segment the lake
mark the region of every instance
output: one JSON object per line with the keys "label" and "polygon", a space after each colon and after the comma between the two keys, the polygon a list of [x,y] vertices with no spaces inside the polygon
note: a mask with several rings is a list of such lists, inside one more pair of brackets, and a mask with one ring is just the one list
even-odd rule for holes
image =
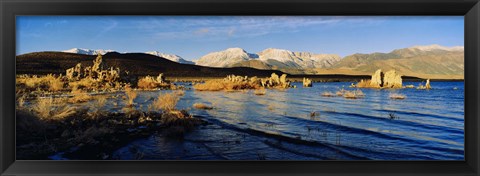
{"label": "lake", "polygon": [[[255,95],[252,91],[228,92],[210,92],[187,90],[177,105],[177,109],[187,109],[191,114],[208,122],[185,135],[183,139],[169,137],[159,133],[153,134],[147,138],[135,140],[114,152],[114,158],[125,160],[135,159],[154,160],[464,160],[464,82],[431,82],[433,89],[429,90],[405,89],[361,89],[366,97],[358,99],[347,99],[341,96],[329,97],[320,96],[324,92],[329,91],[333,93],[341,89],[356,90],[355,88],[349,88],[350,82],[331,82],[329,83],[314,83],[312,88],[302,88],[302,83],[292,83],[298,87],[286,90],[268,90],[264,96]],[[141,91],[135,101],[137,108],[146,109],[148,104],[161,92],[169,92],[165,91]],[[203,103],[215,107],[210,110],[196,109],[192,108],[193,103]],[[404,94],[406,98],[401,100],[389,98],[392,93]],[[419,82],[403,82],[404,86],[411,84],[417,86]]]}

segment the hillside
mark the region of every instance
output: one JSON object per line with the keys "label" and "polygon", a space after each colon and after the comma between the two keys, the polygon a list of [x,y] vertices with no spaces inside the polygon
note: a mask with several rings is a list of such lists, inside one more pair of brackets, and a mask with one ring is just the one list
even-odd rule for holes
{"label": "hillside", "polygon": [[[231,74],[250,76],[269,76],[274,72],[278,74],[282,74],[282,71],[261,70],[250,68],[239,67],[235,68],[215,68],[186,64],[182,64],[163,58],[148,54],[140,53],[132,53],[122,54],[114,52],[109,52],[102,57],[108,66],[118,67],[122,70],[127,70],[133,75],[143,76],[146,75],[157,75],[160,73],[164,73],[167,77],[171,76],[180,77],[224,77]],[[65,74],[65,70],[74,66],[79,62],[86,66],[90,66],[95,58],[97,56],[91,55],[87,55],[59,52],[36,52],[16,56],[16,66],[17,74],[46,74],[50,73],[59,74]]]}
{"label": "hillside", "polygon": [[[429,46],[420,46],[394,50],[389,53],[356,54],[347,56],[327,70],[334,72],[340,72],[336,70],[341,70],[359,74],[371,73],[378,69],[386,70],[395,69],[401,74],[425,78],[460,79],[464,79],[464,55],[463,48],[457,47],[448,48],[435,45],[431,45]],[[317,69],[317,73],[325,73],[326,70]]]}

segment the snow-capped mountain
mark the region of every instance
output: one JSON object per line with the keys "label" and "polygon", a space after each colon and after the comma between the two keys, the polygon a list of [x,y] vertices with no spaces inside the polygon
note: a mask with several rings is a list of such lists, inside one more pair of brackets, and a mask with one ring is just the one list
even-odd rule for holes
{"label": "snow-capped mountain", "polygon": [[[324,68],[329,67],[340,60],[342,58],[338,55],[332,54],[315,54],[308,52],[294,52],[287,50],[281,49],[269,48],[258,53],[259,59],[271,65],[277,66],[280,68],[284,67],[285,68],[296,68],[300,69],[311,68]],[[278,63],[284,64],[283,66]]]}
{"label": "snow-capped mountain", "polygon": [[[154,55],[160,57],[176,62],[184,64],[195,64],[194,62],[186,60],[181,57],[177,55],[171,54],[162,53],[157,51],[150,51],[144,53],[147,54]],[[104,50],[100,49],[96,50],[86,49],[77,48],[73,48],[71,49],[62,51],[62,52],[71,53],[81,54],[90,55],[94,55],[101,54],[103,55],[110,52],[118,52],[114,50]]]}
{"label": "snow-capped mountain", "polygon": [[90,55],[96,55],[101,54],[103,55],[110,52],[116,52],[113,50],[104,50],[100,49],[96,50],[88,49],[77,48],[73,48],[71,49],[62,51],[62,52],[71,53],[81,54]]}
{"label": "snow-capped mountain", "polygon": [[172,61],[184,64],[195,64],[194,62],[186,60],[181,57],[177,55],[171,54],[162,53],[157,51],[148,51],[150,52],[146,52],[146,54],[149,54],[164,58],[165,58]]}
{"label": "snow-capped mountain", "polygon": [[219,67],[227,67],[230,65],[240,62],[258,58],[258,56],[257,55],[248,53],[244,50],[240,48],[230,48],[223,51],[216,52],[210,53],[200,58],[196,63],[198,65],[204,66]]}
{"label": "snow-capped mountain", "polygon": [[447,47],[436,44],[432,44],[434,45],[418,46],[414,46],[409,48],[412,49],[417,49],[423,51],[432,51],[437,50],[454,51],[463,51],[465,47],[461,46]]}
{"label": "snow-capped mountain", "polygon": [[257,60],[269,65],[279,68],[323,68],[328,67],[340,60],[340,56],[331,54],[315,54],[307,52],[293,52],[288,50],[271,48],[262,51],[257,54],[248,53],[244,50],[240,48],[230,48],[223,51],[216,52],[210,53],[200,58],[196,63],[198,65],[216,67],[220,67],[241,66],[248,65],[247,62],[251,60]]}

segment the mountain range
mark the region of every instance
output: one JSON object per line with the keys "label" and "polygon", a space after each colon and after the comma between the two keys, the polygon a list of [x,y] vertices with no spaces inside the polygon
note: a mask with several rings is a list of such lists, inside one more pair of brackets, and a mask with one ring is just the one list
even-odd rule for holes
{"label": "mountain range", "polygon": [[[184,64],[193,64],[201,66],[225,68],[238,67],[248,67],[263,70],[277,70],[292,74],[335,74],[358,75],[367,75],[372,73],[379,69],[387,70],[394,69],[401,74],[405,75],[425,78],[442,79],[463,79],[464,71],[464,46],[448,47],[437,45],[428,45],[426,46],[415,46],[407,48],[397,49],[387,53],[382,53],[378,52],[365,54],[357,53],[342,58],[338,55],[334,54],[319,54],[308,52],[296,52],[283,49],[269,48],[257,53],[250,53],[241,48],[229,48],[225,50],[210,53],[203,56],[194,62],[186,60],[177,55],[171,54],[167,54],[156,51],[146,52],[144,53],[167,59],[176,62]],[[75,48],[63,51],[64,52],[90,55],[101,54],[116,51],[110,50],[97,50],[79,49]]]}
{"label": "mountain range", "polygon": [[[107,53],[114,52],[118,52],[114,50],[107,50],[99,49],[95,50],[89,49],[76,48],[72,48],[72,49],[62,51],[62,52],[69,53],[81,54],[88,55],[96,55],[101,54],[103,55]],[[165,58],[172,61],[184,64],[195,64],[194,62],[186,60],[181,57],[177,55],[171,54],[162,53],[157,51],[149,51],[144,53],[149,54],[160,57]]]}

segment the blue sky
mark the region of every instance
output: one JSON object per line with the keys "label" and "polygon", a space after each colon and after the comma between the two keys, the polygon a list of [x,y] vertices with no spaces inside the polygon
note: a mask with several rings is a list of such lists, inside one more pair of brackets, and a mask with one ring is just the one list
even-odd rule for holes
{"label": "blue sky", "polygon": [[344,56],[356,53],[388,52],[394,49],[403,48],[418,45],[426,45],[437,44],[445,46],[464,46],[464,16],[406,16],[402,17],[368,16],[292,16],[288,17],[280,16],[17,16],[17,54],[40,51],[59,51],[74,48],[99,49],[110,49],[122,52],[135,52],[158,51],[171,54],[176,54],[188,60],[196,59],[211,52],[218,51],[233,47],[240,47],[251,53],[256,53],[268,48],[277,48],[295,51],[307,51],[315,53],[322,53],[337,54]]}

